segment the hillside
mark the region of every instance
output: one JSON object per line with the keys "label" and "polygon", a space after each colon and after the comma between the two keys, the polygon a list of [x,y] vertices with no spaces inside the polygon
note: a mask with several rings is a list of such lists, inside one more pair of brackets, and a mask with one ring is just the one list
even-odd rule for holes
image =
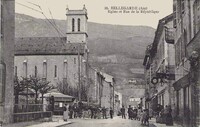
{"label": "hillside", "polygon": [[[142,63],[144,56],[145,49],[148,44],[152,43],[155,31],[153,28],[145,26],[129,26],[115,25],[103,24],[88,22],[88,46],[90,50],[90,63],[96,67],[100,67],[108,73],[113,75],[118,79],[128,79],[133,77],[138,78],[143,78],[143,74],[138,74],[133,72],[134,68],[138,68],[142,70]],[[47,20],[43,19],[39,19],[29,16],[22,14],[16,14],[16,37],[37,37],[41,36],[46,37],[50,37],[61,36],[52,26]],[[63,34],[66,33],[66,20],[54,20],[57,27]],[[49,20],[53,22],[50,18]]]}

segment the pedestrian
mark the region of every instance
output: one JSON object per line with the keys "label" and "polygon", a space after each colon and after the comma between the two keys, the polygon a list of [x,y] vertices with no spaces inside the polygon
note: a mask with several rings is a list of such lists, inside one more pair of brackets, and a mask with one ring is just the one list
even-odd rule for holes
{"label": "pedestrian", "polygon": [[151,107],[149,110],[149,117],[150,121],[153,116],[153,111]]}
{"label": "pedestrian", "polygon": [[136,121],[137,117],[137,113],[138,111],[136,107],[134,107],[133,113],[133,117]]}
{"label": "pedestrian", "polygon": [[98,106],[97,108],[97,118],[100,119],[101,119],[101,110]]}
{"label": "pedestrian", "polygon": [[106,108],[104,106],[102,109],[103,119],[107,119],[106,114]]}
{"label": "pedestrian", "polygon": [[91,119],[95,118],[94,117],[94,109],[92,105],[90,108],[91,115]]}
{"label": "pedestrian", "polygon": [[112,108],[110,108],[110,118],[113,119],[113,116],[114,112]]}
{"label": "pedestrian", "polygon": [[165,124],[168,126],[173,126],[173,122],[172,113],[171,115],[172,111],[170,104],[167,108],[165,120]]}
{"label": "pedestrian", "polygon": [[74,118],[77,118],[78,112],[78,108],[76,102],[73,106]]}
{"label": "pedestrian", "polygon": [[69,105],[69,119],[72,119],[73,113],[73,106],[71,105]]}
{"label": "pedestrian", "polygon": [[164,109],[164,113],[163,118],[164,119],[163,121],[164,125],[166,122],[168,111],[168,106],[166,105]]}
{"label": "pedestrian", "polygon": [[165,123],[164,108],[162,105],[162,107],[159,115],[160,117],[160,122],[161,124]]}
{"label": "pedestrian", "polygon": [[148,115],[148,111],[149,110],[145,109],[142,114],[141,123],[143,125],[149,125],[149,123],[148,118],[149,120]]}
{"label": "pedestrian", "polygon": [[66,121],[67,121],[68,117],[68,105],[66,103],[65,106],[63,108],[63,120]]}
{"label": "pedestrian", "polygon": [[128,119],[131,119],[131,111],[132,113],[131,109],[131,105],[129,105],[128,112]]}
{"label": "pedestrian", "polygon": [[122,110],[120,110],[122,115],[122,119],[126,119],[125,113],[125,109],[123,105],[121,109]]}
{"label": "pedestrian", "polygon": [[137,120],[140,121],[141,119],[142,113],[142,109],[138,109]]}

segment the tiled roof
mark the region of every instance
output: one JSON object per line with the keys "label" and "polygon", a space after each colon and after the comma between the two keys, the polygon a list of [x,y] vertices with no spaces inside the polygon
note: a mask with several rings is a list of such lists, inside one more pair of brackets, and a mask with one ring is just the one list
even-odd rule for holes
{"label": "tiled roof", "polygon": [[80,46],[80,54],[82,54],[84,53],[85,45],[84,43],[66,43],[67,38],[65,37],[24,37],[22,38],[15,38],[15,55],[74,55],[78,54],[78,46]]}

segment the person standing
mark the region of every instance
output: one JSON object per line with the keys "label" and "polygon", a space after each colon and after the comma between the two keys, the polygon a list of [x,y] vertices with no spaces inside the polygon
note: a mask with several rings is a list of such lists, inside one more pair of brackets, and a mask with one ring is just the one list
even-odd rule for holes
{"label": "person standing", "polygon": [[92,105],[90,108],[91,115],[91,119],[95,118],[94,117],[94,107]]}
{"label": "person standing", "polygon": [[112,108],[110,108],[110,118],[113,119],[113,116],[114,112]]}
{"label": "person standing", "polygon": [[73,113],[73,106],[71,105],[69,105],[69,119],[72,119]]}
{"label": "person standing", "polygon": [[103,119],[107,119],[106,114],[106,108],[104,106],[102,109]]}
{"label": "person standing", "polygon": [[123,105],[121,109],[122,110],[120,110],[122,115],[122,119],[126,119],[125,113],[125,109]]}
{"label": "person standing", "polygon": [[167,109],[165,119],[165,124],[168,126],[173,126],[173,122],[172,113],[171,115],[172,111],[170,104],[168,107],[167,105]]}
{"label": "person standing", "polygon": [[132,111],[131,112],[132,108],[131,110],[131,105],[129,105],[128,112],[128,119],[131,119],[131,115]]}
{"label": "person standing", "polygon": [[168,110],[168,106],[166,105],[164,109],[164,113],[163,122],[165,125],[167,118]]}
{"label": "person standing", "polygon": [[65,106],[63,108],[63,120],[66,121],[67,121],[68,117],[68,105],[66,103]]}

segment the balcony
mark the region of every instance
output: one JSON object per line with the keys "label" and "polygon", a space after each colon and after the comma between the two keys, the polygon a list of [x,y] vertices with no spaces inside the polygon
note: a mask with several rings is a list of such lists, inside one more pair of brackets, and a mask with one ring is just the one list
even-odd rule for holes
{"label": "balcony", "polygon": [[165,38],[166,42],[170,44],[174,44],[174,29],[173,28],[169,28],[165,27]]}

